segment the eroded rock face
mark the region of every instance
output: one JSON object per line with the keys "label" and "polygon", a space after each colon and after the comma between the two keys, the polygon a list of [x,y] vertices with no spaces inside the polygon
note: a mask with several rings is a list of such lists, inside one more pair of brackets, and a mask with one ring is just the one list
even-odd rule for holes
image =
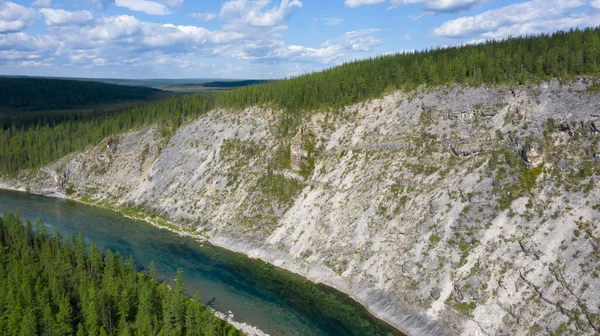
{"label": "eroded rock face", "polygon": [[489,143],[478,141],[474,141],[472,142],[466,142],[458,143],[452,146],[453,153],[457,156],[464,157],[483,152],[493,151],[493,147]]}
{"label": "eroded rock face", "polygon": [[302,159],[305,155],[304,146],[303,147],[304,128],[299,126],[298,132],[291,141],[290,146],[290,165],[292,170],[297,171],[302,170]]}
{"label": "eroded rock face", "polygon": [[[134,207],[163,217],[181,228],[201,233],[214,243],[265,260],[351,294],[379,316],[413,335],[538,334],[544,332],[591,335],[598,333],[600,315],[600,217],[599,160],[594,160],[591,154],[600,152],[592,123],[600,105],[600,96],[587,93],[585,83],[569,86],[554,81],[530,87],[502,88],[447,87],[406,93],[398,92],[383,98],[351,106],[338,113],[316,113],[302,123],[314,136],[314,170],[303,178],[294,170],[302,170],[303,130],[298,131],[290,149],[293,169],[274,166],[274,154],[284,142],[274,133],[278,113],[259,108],[236,112],[215,110],[180,128],[170,139],[163,139],[156,126],[118,136],[113,152],[107,154],[106,141],[87,151],[69,156],[44,169],[58,174],[67,173],[69,186],[87,198],[112,205]],[[17,180],[3,180],[0,185],[22,186],[36,193],[55,189],[53,174],[37,172]],[[545,162],[543,169],[523,171],[524,165],[539,166]]]}

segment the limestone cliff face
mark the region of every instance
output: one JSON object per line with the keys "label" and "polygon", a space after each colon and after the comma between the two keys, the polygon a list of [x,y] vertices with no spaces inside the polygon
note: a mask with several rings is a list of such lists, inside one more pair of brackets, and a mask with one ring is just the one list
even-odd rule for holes
{"label": "limestone cliff face", "polygon": [[290,146],[290,166],[293,171],[301,171],[302,167],[302,159],[304,155],[305,157],[304,145],[303,141],[304,131],[303,127],[299,127],[298,131],[291,141]]}
{"label": "limestone cliff face", "polygon": [[281,113],[256,107],[239,112],[216,110],[180,128],[168,139],[161,138],[158,126],[117,136],[109,149],[106,141],[81,153],[71,155],[38,172],[24,173],[20,179],[4,179],[2,185],[25,188],[32,192],[76,197],[143,216],[156,223],[200,234],[216,244],[259,258],[335,287],[355,297],[382,318],[413,335],[454,333],[463,335],[592,334],[600,332],[600,193],[598,189],[600,97],[593,90],[591,78],[565,83],[554,81],[533,86],[484,88],[450,87],[394,94],[336,112],[320,110],[302,123],[314,139],[314,170],[301,175],[284,165],[272,166],[282,148],[290,148],[290,142],[281,142],[275,130]]}

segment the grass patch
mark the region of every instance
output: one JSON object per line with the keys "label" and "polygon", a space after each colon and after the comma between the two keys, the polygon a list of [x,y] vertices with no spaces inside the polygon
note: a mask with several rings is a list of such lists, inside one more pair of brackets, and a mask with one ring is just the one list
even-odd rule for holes
{"label": "grass patch", "polygon": [[262,191],[273,200],[280,204],[286,204],[295,198],[302,189],[303,185],[301,182],[294,179],[289,179],[282,175],[269,172],[269,173],[260,176],[257,182],[258,189]]}
{"label": "grass patch", "polygon": [[540,166],[529,169],[527,169],[524,167],[519,168],[520,173],[518,181],[510,187],[502,198],[500,202],[500,209],[504,210],[509,209],[513,201],[528,194],[530,194],[535,187],[536,186],[536,182],[541,173],[543,169],[543,165]]}
{"label": "grass patch", "polygon": [[476,303],[474,302],[468,302],[470,303],[462,302],[454,302],[452,306],[457,311],[463,314],[463,315],[472,316],[472,314],[476,307]]}

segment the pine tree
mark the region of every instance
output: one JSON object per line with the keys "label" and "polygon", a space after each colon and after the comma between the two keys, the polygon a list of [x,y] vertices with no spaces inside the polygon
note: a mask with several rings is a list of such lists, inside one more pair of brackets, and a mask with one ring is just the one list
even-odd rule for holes
{"label": "pine tree", "polygon": [[[0,218],[0,275],[0,315],[0,334],[17,335],[73,335],[76,330],[76,335],[156,335],[158,329],[165,335],[177,335],[198,334],[193,330],[187,330],[188,323],[196,329],[215,328],[220,331],[232,330],[230,325],[209,313],[204,313],[207,309],[198,302],[186,297],[181,272],[179,272],[172,289],[167,285],[138,272],[131,257],[124,262],[118,253],[107,252],[103,255],[94,243],[87,249],[81,237],[70,236],[69,244],[47,235],[39,225],[35,225],[40,231],[30,232],[32,226],[21,222],[19,218],[9,213]],[[188,320],[199,313],[203,311],[201,319]],[[217,334],[203,334],[209,336]]]}

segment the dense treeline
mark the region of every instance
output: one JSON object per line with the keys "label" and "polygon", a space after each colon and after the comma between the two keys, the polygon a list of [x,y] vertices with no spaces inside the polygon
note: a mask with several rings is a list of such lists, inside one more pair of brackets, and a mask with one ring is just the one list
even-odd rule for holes
{"label": "dense treeline", "polygon": [[118,253],[101,253],[93,243],[88,247],[81,236],[77,237],[72,235],[68,243],[47,234],[42,223],[37,222],[34,229],[30,221],[24,225],[17,216],[6,214],[0,220],[0,308],[0,334],[5,335],[207,335],[231,336],[243,334],[229,324],[215,317],[208,308],[200,304],[197,293],[194,301],[186,296],[180,272],[171,288],[166,284],[157,282],[156,273],[151,266],[149,277],[137,272],[132,259],[124,261]]}
{"label": "dense treeline", "polygon": [[174,95],[165,92],[156,96],[156,99],[151,99],[144,101],[123,101],[115,103],[98,104],[90,107],[86,107],[71,109],[47,110],[39,110],[27,111],[19,109],[4,109],[0,108],[0,129],[6,129],[12,126],[16,128],[23,129],[39,126],[53,126],[68,122],[83,122],[103,118],[109,118],[121,113],[128,108],[137,107],[154,103]]}
{"label": "dense treeline", "polygon": [[0,129],[6,129],[14,126],[15,128],[24,129],[37,126],[48,126],[57,125],[68,121],[75,122],[79,122],[85,120],[97,119],[97,118],[110,115],[111,112],[116,113],[121,112],[123,108],[119,108],[111,111],[101,110],[91,110],[93,111],[77,110],[25,111],[12,109],[5,109],[4,111],[0,111]]}
{"label": "dense treeline", "polygon": [[451,83],[480,84],[513,83],[525,83],[537,80],[574,75],[596,75],[600,69],[600,28],[590,28],[583,30],[572,30],[568,32],[559,32],[549,35],[514,38],[482,44],[428,50],[415,53],[388,55],[349,63],[321,72],[310,74],[287,80],[271,82],[263,85],[244,87],[225,94],[228,104],[239,107],[256,104],[275,103],[289,110],[309,110],[324,107],[338,107],[380,95],[389,90],[410,89],[423,84],[434,86]]}
{"label": "dense treeline", "polygon": [[144,100],[152,98],[159,90],[143,87],[125,86],[87,81],[46,78],[20,77],[0,77],[0,105],[10,108],[18,108],[32,110],[69,109],[101,103],[128,100]]}
{"label": "dense treeline", "polygon": [[199,87],[212,88],[219,88],[228,89],[252,85],[259,84],[263,84],[269,82],[268,80],[232,80],[230,81],[222,81],[202,82],[196,83],[176,84],[167,86],[166,89],[173,88]]}
{"label": "dense treeline", "polygon": [[26,128],[34,126],[51,126],[66,122],[78,122],[105,117],[109,117],[116,113],[120,113],[127,107],[138,106],[158,101],[173,96],[173,93],[150,88],[116,85],[80,80],[73,80],[46,78],[13,77],[0,77],[0,129],[4,129],[14,126],[18,128]]}
{"label": "dense treeline", "polygon": [[220,81],[208,82],[202,83],[202,86],[206,87],[221,88],[233,88],[246,86],[258,84],[263,84],[269,82],[268,80],[240,80],[238,81]]}
{"label": "dense treeline", "polygon": [[398,89],[410,90],[420,85],[433,86],[454,83],[470,85],[512,83],[527,83],[556,77],[563,78],[580,75],[597,75],[600,70],[600,28],[589,28],[584,30],[573,30],[546,35],[514,38],[482,44],[427,50],[416,53],[389,55],[344,64],[334,68],[293,78],[237,88],[229,92],[217,93],[199,93],[192,98],[187,96],[150,106],[127,110],[120,114],[102,119],[25,130],[16,128],[0,132],[0,172],[13,173],[20,169],[37,167],[50,162],[69,152],[81,149],[84,145],[92,144],[109,135],[154,123],[176,127],[188,118],[197,116],[215,107],[236,108],[266,104],[281,108],[285,111],[278,128],[281,135],[289,137],[308,112],[323,108],[335,108],[380,96],[387,92]]}

